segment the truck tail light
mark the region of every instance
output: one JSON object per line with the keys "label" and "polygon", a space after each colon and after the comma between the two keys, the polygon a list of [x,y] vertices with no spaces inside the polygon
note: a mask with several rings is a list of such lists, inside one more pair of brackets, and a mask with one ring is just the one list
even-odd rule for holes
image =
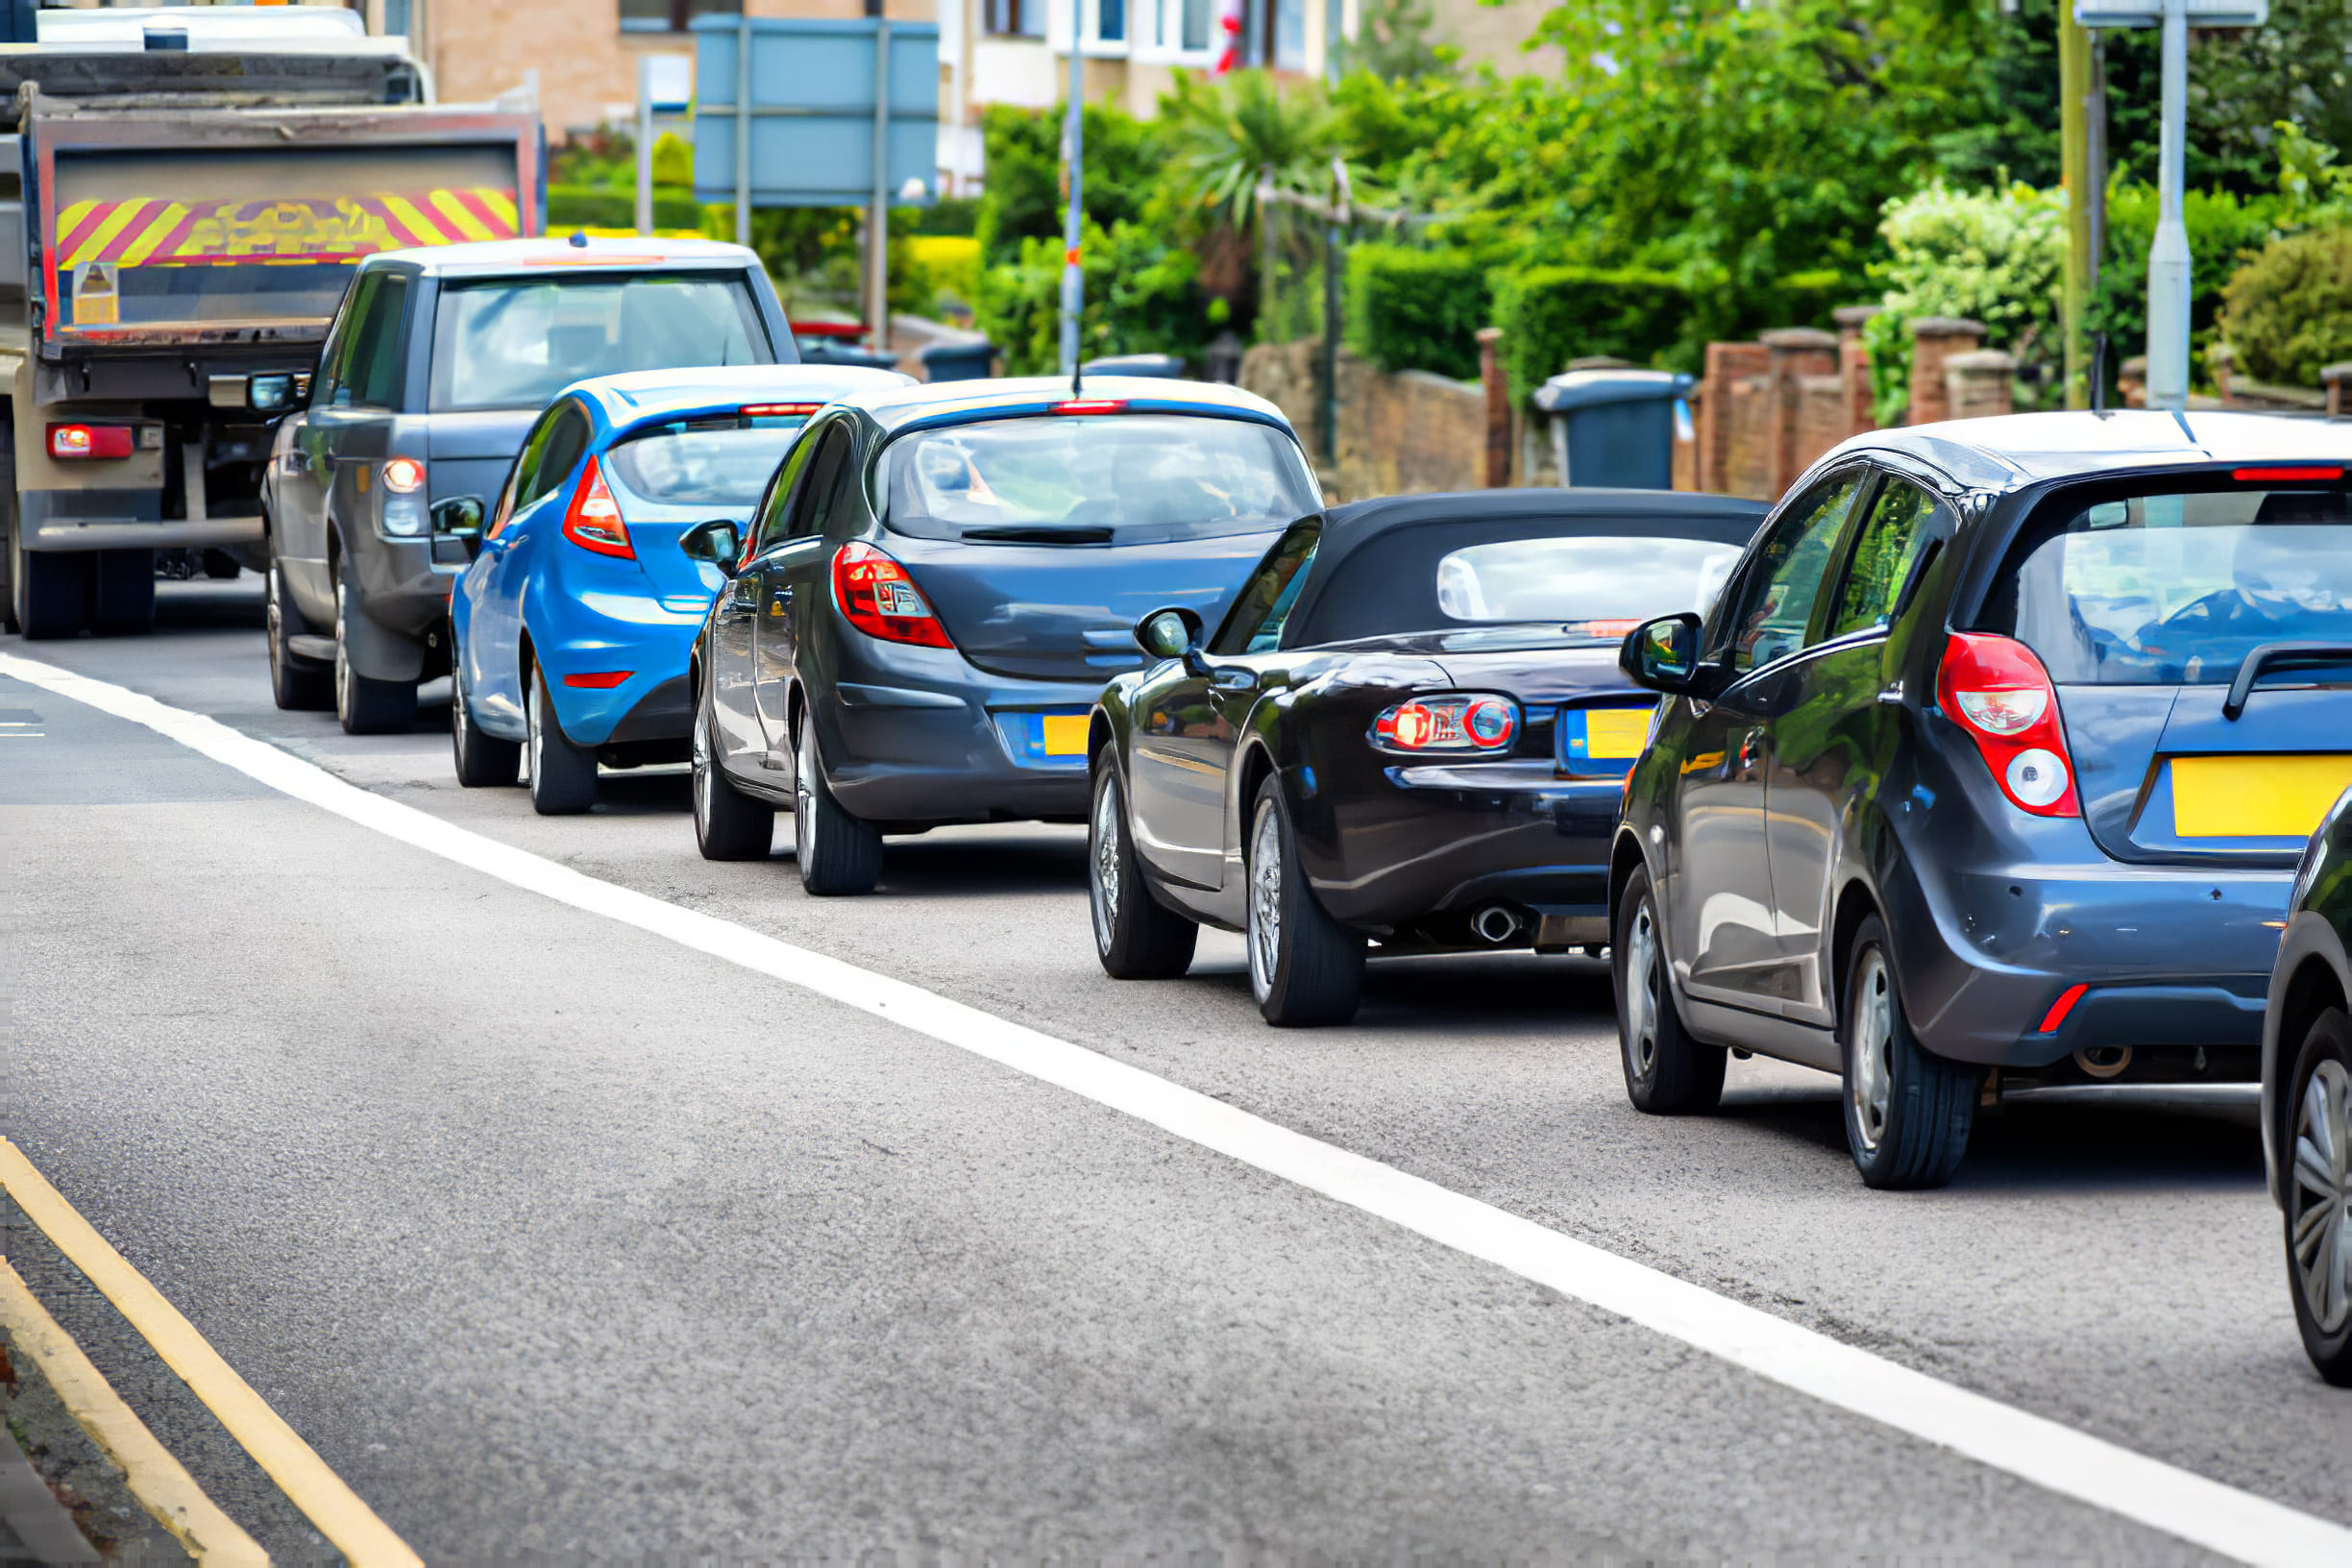
{"label": "truck tail light", "polygon": [[1508,748],[1519,729],[1516,706],[1507,698],[1493,696],[1448,696],[1415,698],[1383,711],[1374,722],[1372,736],[1376,745],[1394,750],[1494,753]]}
{"label": "truck tail light", "polygon": [[945,649],[954,646],[928,602],[898,562],[879,550],[860,542],[850,542],[837,551],[831,562],[835,599],[845,618],[860,631],[885,641]]}
{"label": "truck tail light", "polygon": [[1996,634],[1956,632],[1949,636],[1938,672],[1937,694],[1940,707],[1969,734],[2005,796],[2021,809],[2040,817],[2079,817],[2081,812],[2053,683],[2039,659],[2021,642]]}
{"label": "truck tail light", "polygon": [[48,428],[49,452],[53,458],[67,460],[93,459],[122,459],[132,457],[135,447],[135,429],[130,425],[51,424]]}
{"label": "truck tail light", "polygon": [[633,547],[623,516],[601,476],[598,460],[590,457],[560,528],[564,536],[579,547],[596,553],[618,558],[635,559]]}

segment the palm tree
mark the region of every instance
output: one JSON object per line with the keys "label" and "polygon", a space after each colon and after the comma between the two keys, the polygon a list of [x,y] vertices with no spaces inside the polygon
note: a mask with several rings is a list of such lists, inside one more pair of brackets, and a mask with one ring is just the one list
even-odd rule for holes
{"label": "palm tree", "polygon": [[1262,222],[1261,189],[1323,199],[1331,188],[1330,158],[1338,140],[1337,121],[1319,88],[1306,83],[1279,89],[1268,71],[1254,69],[1235,72],[1219,84],[1192,74],[1181,75],[1163,107],[1176,149],[1179,181],[1209,220],[1246,233]]}

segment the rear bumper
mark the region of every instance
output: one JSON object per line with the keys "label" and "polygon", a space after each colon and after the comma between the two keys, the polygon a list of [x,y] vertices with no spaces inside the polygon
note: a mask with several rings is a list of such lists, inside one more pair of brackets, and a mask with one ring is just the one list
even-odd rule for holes
{"label": "rear bumper", "polygon": [[849,812],[868,821],[907,824],[1084,819],[1089,803],[1089,776],[1084,753],[1046,757],[1017,740],[1036,715],[1082,716],[1090,712],[1101,683],[1019,680],[988,675],[951,650],[888,645],[845,632],[840,673],[831,690],[811,693],[829,786]]}
{"label": "rear bumper", "polygon": [[1461,766],[1399,766],[1384,768],[1369,803],[1340,806],[1334,825],[1342,859],[1325,875],[1314,875],[1317,896],[1334,918],[1360,930],[1403,933],[1421,926],[1433,940],[1459,940],[1452,928],[1489,904],[1504,903],[1528,918],[1529,934],[1552,946],[1607,942],[1607,869],[1609,845],[1624,794],[1621,779],[1561,779],[1548,761]]}
{"label": "rear bumper", "polygon": [[[2021,867],[1952,875],[1931,889],[1890,889],[1888,919],[1913,1026],[1926,1049],[1954,1061],[2024,1068],[2046,1066],[2089,1047],[2130,1046],[2141,1051],[2209,1051],[2212,1077],[2251,1080],[2256,1076],[2266,989],[2284,921],[2292,873],[2155,870],[2145,867]],[[2086,988],[2055,1029],[2041,1028],[2054,1006],[2077,984]]]}
{"label": "rear bumper", "polygon": [[[535,622],[530,627],[533,651],[549,679],[549,692],[564,733],[579,746],[682,740],[691,735],[691,708],[687,676],[691,652],[701,623],[700,618],[676,616],[649,599],[641,606],[646,616],[665,618],[651,623],[597,613],[590,596],[579,596],[561,606],[562,625],[547,633]],[[628,679],[608,689],[567,686],[565,676],[629,670]]]}
{"label": "rear bumper", "polygon": [[20,492],[18,516],[27,551],[62,552],[135,549],[230,548],[260,545],[265,535],[260,515],[165,520],[160,517],[161,496],[158,490],[56,490]]}

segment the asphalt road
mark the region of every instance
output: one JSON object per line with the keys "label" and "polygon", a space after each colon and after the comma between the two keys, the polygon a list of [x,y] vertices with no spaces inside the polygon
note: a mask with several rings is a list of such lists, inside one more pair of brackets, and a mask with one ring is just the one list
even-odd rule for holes
{"label": "asphalt road", "polygon": [[[0,750],[0,996],[14,995],[9,1131],[54,1183],[429,1560],[535,1552],[604,1556],[929,1555],[1724,1558],[1925,1556],[2191,1560],[2181,1542],[1820,1403],[1064,1091],[846,1007],[443,861],[279,794],[147,730],[0,676],[0,716],[37,714],[40,732]],[[695,854],[682,776],[608,779],[608,803],[585,819],[537,819],[522,792],[457,789],[439,706],[406,737],[346,738],[331,719],[270,706],[252,581],[169,590],[153,637],[0,648],[101,677],[264,738],[365,788],[606,880],[878,970],[1079,1044],[1977,1392],[2309,1513],[2352,1523],[2352,1397],[2317,1384],[2295,1340],[2248,1097],[2234,1090],[2017,1096],[1984,1122],[1958,1182],[1929,1195],[1869,1193],[1850,1168],[1829,1079],[1738,1062],[1720,1115],[1646,1119],[1626,1104],[1601,966],[1529,955],[1374,963],[1365,1010],[1347,1029],[1274,1032],[1251,1008],[1237,940],[1210,935],[1188,980],[1125,986],[1103,978],[1089,947],[1077,829],[973,828],[893,843],[875,896],[807,899],[788,860],[718,867]]]}

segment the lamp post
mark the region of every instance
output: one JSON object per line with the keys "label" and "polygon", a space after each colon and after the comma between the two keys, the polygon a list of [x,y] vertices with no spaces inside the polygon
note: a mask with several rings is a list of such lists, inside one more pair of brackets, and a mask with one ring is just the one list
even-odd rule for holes
{"label": "lamp post", "polygon": [[1068,102],[1065,132],[1067,195],[1065,263],[1061,291],[1059,369],[1062,375],[1075,377],[1079,366],[1080,324],[1084,301],[1084,281],[1082,263],[1083,213],[1083,92],[1082,22],[1085,0],[1070,0],[1071,12]]}
{"label": "lamp post", "polygon": [[2267,0],[2074,0],[2073,16],[2085,28],[2161,26],[2160,214],[2149,255],[2148,277],[2145,406],[2178,412],[2186,407],[2189,379],[2192,259],[2182,209],[2184,183],[2188,30],[2192,22],[2204,27],[2254,27],[2266,21]]}

